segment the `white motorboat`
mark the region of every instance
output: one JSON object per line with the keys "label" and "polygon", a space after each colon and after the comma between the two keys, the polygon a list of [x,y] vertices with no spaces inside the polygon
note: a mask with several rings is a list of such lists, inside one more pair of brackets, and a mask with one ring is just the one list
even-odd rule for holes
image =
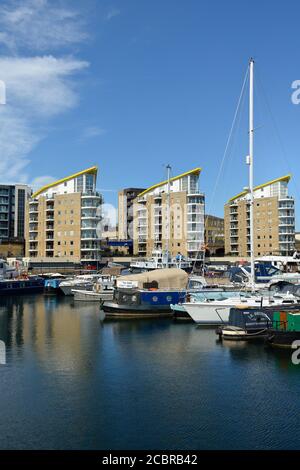
{"label": "white motorboat", "polygon": [[77,276],[72,279],[64,280],[66,281],[61,282],[59,287],[63,292],[66,295],[73,295],[71,290],[79,289],[92,290],[94,284],[99,277],[99,274],[93,274],[91,275],[83,275]]}
{"label": "white motorboat", "polygon": [[250,307],[271,307],[292,305],[296,305],[300,302],[298,298],[291,294],[276,295],[272,296],[248,295],[241,295],[237,297],[232,297],[216,300],[205,299],[204,301],[194,301],[183,303],[182,305],[189,315],[197,324],[204,325],[218,325],[228,323],[229,318],[230,308],[237,307],[245,308]]}
{"label": "white motorboat", "polygon": [[75,301],[101,302],[99,301],[103,300],[107,300],[108,301],[113,299],[113,290],[103,290],[98,292],[93,290],[91,291],[80,289],[79,290],[73,289],[72,292]]}
{"label": "white motorboat", "polygon": [[148,258],[143,258],[134,260],[130,264],[130,268],[134,269],[145,270],[149,271],[150,270],[162,269],[167,267],[172,268],[176,268],[185,270],[190,271],[192,268],[192,261],[185,258],[181,255],[177,257],[171,258],[167,252],[163,252],[159,250],[152,251],[152,257]]}

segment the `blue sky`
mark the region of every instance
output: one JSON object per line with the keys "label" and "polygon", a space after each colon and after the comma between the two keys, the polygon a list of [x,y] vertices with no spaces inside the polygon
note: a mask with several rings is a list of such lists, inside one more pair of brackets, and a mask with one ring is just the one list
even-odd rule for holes
{"label": "blue sky", "polygon": [[256,59],[255,112],[255,184],[292,172],[290,193],[295,196],[297,209],[299,196],[300,107],[291,103],[292,82],[300,78],[300,62],[298,49],[300,6],[298,2],[243,1],[165,0],[90,0],[54,1],[38,0],[3,1],[0,6],[0,78],[7,83],[7,104],[0,107],[0,181],[24,181],[37,186],[95,164],[99,166],[98,186],[104,193],[106,202],[115,203],[118,189],[132,186],[147,187],[165,178],[164,164],[170,163],[174,175],[197,166],[203,167],[200,183],[207,199],[207,210],[222,216],[224,202],[247,184],[247,168],[244,162],[247,151],[247,95],[242,112],[242,116],[213,200],[212,194],[250,55]]}

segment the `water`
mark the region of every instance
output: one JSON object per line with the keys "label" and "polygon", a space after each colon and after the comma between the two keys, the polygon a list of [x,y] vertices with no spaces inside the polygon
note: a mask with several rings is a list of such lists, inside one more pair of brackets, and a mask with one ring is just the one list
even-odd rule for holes
{"label": "water", "polygon": [[299,409],[300,405],[300,366],[292,365],[289,352],[267,351],[261,344],[219,343],[213,330],[195,328],[194,324],[174,323],[170,320],[151,320],[102,322],[98,304],[76,303],[70,299],[34,295],[0,299],[0,339],[6,342],[7,364],[0,366],[0,449],[263,449],[296,449],[300,447]]}

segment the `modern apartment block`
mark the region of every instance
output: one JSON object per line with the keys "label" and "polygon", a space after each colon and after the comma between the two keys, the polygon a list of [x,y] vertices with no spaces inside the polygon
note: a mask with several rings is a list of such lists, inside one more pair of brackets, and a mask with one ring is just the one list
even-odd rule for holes
{"label": "modern apartment block", "polygon": [[206,250],[209,255],[220,255],[224,254],[224,219],[222,218],[207,214],[205,217],[205,240]]}
{"label": "modern apartment block", "polygon": [[119,240],[125,240],[132,239],[132,235],[133,213],[133,202],[138,195],[146,189],[144,188],[128,188],[121,190],[118,194],[118,236]]}
{"label": "modern apartment block", "polygon": [[17,185],[0,185],[0,237],[1,243],[5,243],[18,240],[23,243],[25,238],[25,211],[26,203],[31,191],[27,185],[15,184]]}
{"label": "modern apartment block", "polygon": [[[254,222],[254,256],[275,255],[280,255],[285,256],[293,253],[295,249],[295,221],[294,198],[288,195],[288,185],[290,178],[290,174],[273,180],[258,186],[254,188],[254,208],[253,212]],[[250,256],[250,217],[249,192],[244,191],[232,198],[231,198],[224,208],[225,218],[225,253],[238,256]]]}
{"label": "modern apartment block", "polygon": [[151,187],[139,194],[134,203],[134,255],[150,257],[154,251],[163,251],[169,249],[171,256],[175,256],[179,252],[183,255],[192,259],[196,259],[200,257],[199,251],[203,250],[204,236],[204,215],[205,199],[204,194],[199,192],[199,177],[201,169],[197,168],[170,179],[170,192],[168,192],[168,181],[164,181]]}
{"label": "modern apartment block", "polygon": [[96,190],[97,167],[92,167],[45,186],[33,194],[28,204],[26,252],[29,258],[52,258],[74,260],[83,264],[91,264],[100,259],[100,231],[98,226],[101,216],[101,196]]}

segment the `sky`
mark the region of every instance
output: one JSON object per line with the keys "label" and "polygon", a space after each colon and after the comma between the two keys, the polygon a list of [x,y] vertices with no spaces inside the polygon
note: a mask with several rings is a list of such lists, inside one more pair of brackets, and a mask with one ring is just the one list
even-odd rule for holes
{"label": "sky", "polygon": [[94,165],[99,165],[98,187],[103,193],[106,202],[116,204],[118,190],[128,187],[148,187],[166,178],[165,166],[170,163],[173,175],[201,166],[200,189],[206,194],[206,211],[222,217],[224,202],[247,186],[247,168],[244,160],[248,152],[248,89],[244,93],[232,139],[224,159],[226,145],[250,56],[255,58],[255,107],[254,177],[256,185],[291,172],[290,194],[296,197],[297,220],[300,220],[300,164],[300,105],[292,102],[292,83],[300,78],[299,33],[300,4],[296,1],[274,2],[263,0],[70,0],[0,0],[0,79],[6,84],[6,105],[0,105],[0,183],[21,182],[30,184],[36,189],[45,184]]}

